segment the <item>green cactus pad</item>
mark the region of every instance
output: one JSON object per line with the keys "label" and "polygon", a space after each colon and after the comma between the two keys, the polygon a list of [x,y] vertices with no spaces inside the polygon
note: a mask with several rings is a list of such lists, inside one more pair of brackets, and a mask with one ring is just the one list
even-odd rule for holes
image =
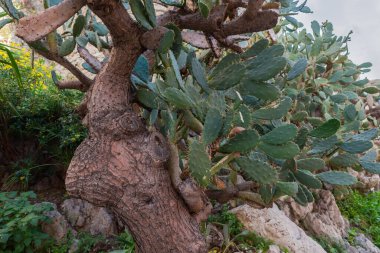
{"label": "green cactus pad", "polygon": [[181,109],[191,109],[193,106],[194,108],[194,103],[185,93],[180,90],[173,87],[170,87],[165,90],[163,95],[168,102],[176,107],[176,108]]}
{"label": "green cactus pad", "polygon": [[329,172],[324,172],[316,175],[320,180],[326,183],[334,185],[348,186],[357,183],[357,179],[349,174],[344,172],[338,171],[327,171]]}
{"label": "green cactus pad", "polygon": [[256,61],[251,63],[247,67],[247,77],[252,80],[261,81],[265,81],[270,79],[274,77],[278,74],[284,69],[287,64],[287,62],[286,58],[282,57],[275,57],[273,58],[266,58],[262,62],[258,63]]}
{"label": "green cactus pad", "polygon": [[360,161],[360,163],[364,170],[365,170],[371,173],[376,174],[380,174],[380,163],[376,162]]}
{"label": "green cactus pad", "polygon": [[209,80],[209,84],[210,88],[217,90],[225,90],[230,88],[233,87],[238,84],[245,74],[245,69],[243,65],[238,63],[237,64],[233,64],[227,67],[222,71]]}
{"label": "green cactus pad", "polygon": [[320,126],[309,133],[309,135],[314,137],[321,138],[327,138],[333,135],[337,132],[340,127],[340,121],[336,119],[330,119],[325,123]]}
{"label": "green cactus pad", "polygon": [[264,184],[271,184],[276,182],[278,178],[278,175],[276,170],[272,168],[269,164],[256,160],[250,159],[246,157],[241,157],[237,159],[236,160],[236,161],[239,166],[245,173],[249,178],[259,183]]}
{"label": "green cactus pad", "polygon": [[313,175],[310,171],[306,170],[298,170],[298,171],[294,173],[294,174],[298,181],[309,188],[316,189],[320,189],[322,188],[322,184],[320,180]]}
{"label": "green cactus pad", "polygon": [[303,58],[299,60],[298,60],[295,64],[291,69],[288,74],[287,81],[292,80],[296,78],[302,74],[306,69],[308,65],[308,63],[307,59]]}
{"label": "green cactus pad", "polygon": [[212,143],[218,136],[220,131],[223,126],[223,119],[221,114],[219,110],[214,108],[211,108],[207,113],[204,125],[204,127],[202,135],[203,141],[205,145]]}
{"label": "green cactus pad", "polygon": [[373,143],[370,141],[353,141],[349,142],[346,142],[339,145],[339,147],[345,151],[353,154],[357,154],[362,153],[372,148],[373,147]]}
{"label": "green cactus pad", "polygon": [[265,39],[261,39],[261,40],[253,44],[254,45],[245,52],[242,55],[243,58],[248,58],[256,56],[262,52],[263,50],[267,48],[269,44],[269,40]]}
{"label": "green cactus pad", "polygon": [[259,144],[259,148],[264,152],[271,157],[279,159],[290,159],[296,156],[300,151],[298,145],[292,142],[289,142],[283,145],[272,145],[263,142]]}
{"label": "green cactus pad", "polygon": [[189,150],[189,167],[191,174],[196,180],[199,184],[203,186],[207,186],[209,182],[210,175],[211,162],[203,144],[197,141],[195,141],[190,145]]}
{"label": "green cactus pad", "polygon": [[242,153],[248,152],[256,147],[259,141],[259,137],[258,133],[254,130],[245,130],[227,141],[226,143],[221,145],[219,149],[219,152],[223,153],[244,152]]}
{"label": "green cactus pad", "polygon": [[292,106],[292,99],[288,97],[285,97],[276,108],[260,109],[254,112],[252,116],[257,119],[270,120],[279,119],[286,115]]}
{"label": "green cactus pad", "polygon": [[302,169],[311,171],[315,171],[319,170],[324,169],[326,165],[324,160],[319,158],[307,158],[305,159],[301,159],[297,161],[297,165],[299,169]]}
{"label": "green cactus pad", "polygon": [[341,154],[330,159],[329,163],[332,167],[337,168],[353,167],[359,163],[359,160],[357,156],[358,155],[347,153],[343,154]]}
{"label": "green cactus pad", "polygon": [[271,144],[284,144],[292,140],[296,137],[297,133],[297,128],[296,126],[292,124],[287,124],[289,125],[284,125],[276,128],[270,132],[261,137],[261,141]]}
{"label": "green cactus pad", "polygon": [[239,91],[241,95],[245,96],[249,95],[254,96],[260,99],[273,101],[274,100],[278,99],[281,94],[280,90],[275,86],[273,85],[255,81],[253,80],[246,79],[244,78],[238,87],[238,91]]}
{"label": "green cactus pad", "polygon": [[275,197],[279,197],[284,195],[291,196],[295,196],[298,192],[298,184],[295,182],[278,182],[276,183],[275,192]]}

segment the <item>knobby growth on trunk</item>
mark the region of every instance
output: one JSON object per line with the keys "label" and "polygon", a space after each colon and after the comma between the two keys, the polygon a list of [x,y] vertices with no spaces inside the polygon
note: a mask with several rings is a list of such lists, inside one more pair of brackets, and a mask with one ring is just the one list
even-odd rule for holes
{"label": "knobby growth on trunk", "polygon": [[[25,41],[41,55],[64,66],[76,77],[77,81],[58,81],[57,86],[61,89],[77,89],[87,93],[79,109],[84,123],[89,128],[89,135],[77,149],[67,172],[66,185],[68,193],[72,196],[84,199],[97,205],[110,207],[128,227],[134,236],[139,252],[151,253],[156,252],[180,252],[195,253],[207,251],[207,246],[203,237],[199,230],[199,222],[205,218],[211,209],[208,199],[203,191],[191,179],[181,180],[178,164],[178,150],[176,144],[171,143],[158,131],[152,128],[148,129],[133,104],[135,100],[134,95],[131,91],[131,73],[140,55],[145,54],[151,62],[154,61],[154,51],[160,47],[163,38],[168,30],[165,26],[172,23],[182,30],[184,40],[193,45],[212,49],[217,55],[220,48],[225,47],[237,52],[243,51],[235,42],[239,40],[239,35],[266,30],[276,26],[278,16],[276,12],[262,8],[264,0],[228,0],[212,8],[206,18],[188,2],[185,8],[172,8],[157,19],[157,26],[150,31],[131,18],[120,0],[65,0],[61,4],[47,9],[38,15],[21,18],[17,26],[17,35]],[[101,63],[84,48],[78,46],[79,55],[98,73],[94,80],[90,79],[64,57],[59,54],[54,46],[47,48],[41,47],[41,39],[51,39],[51,34],[85,6],[92,10],[109,30],[112,38],[112,48],[107,63]],[[237,8],[246,8],[242,15],[237,15]],[[236,191],[228,191],[226,195],[236,195]]]}

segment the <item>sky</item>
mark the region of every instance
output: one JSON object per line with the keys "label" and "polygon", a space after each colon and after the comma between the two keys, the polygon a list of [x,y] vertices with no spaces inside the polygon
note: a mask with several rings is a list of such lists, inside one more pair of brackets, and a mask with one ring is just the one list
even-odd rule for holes
{"label": "sky", "polygon": [[354,32],[351,37],[352,39],[349,45],[350,59],[356,64],[360,64],[364,62],[370,62],[373,64],[372,71],[366,75],[370,80],[375,79],[380,79],[380,0],[331,0],[327,1],[317,0],[308,0],[307,5],[311,8],[314,13],[310,14],[304,14],[298,15],[297,19],[300,21],[310,30],[310,23],[314,20],[321,22],[328,20],[334,25],[335,34],[344,36],[348,34],[351,29]]}

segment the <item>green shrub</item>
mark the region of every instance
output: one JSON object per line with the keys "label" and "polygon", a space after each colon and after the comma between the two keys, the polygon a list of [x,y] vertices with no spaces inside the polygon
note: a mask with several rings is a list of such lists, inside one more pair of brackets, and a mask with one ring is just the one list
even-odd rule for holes
{"label": "green shrub", "polygon": [[[20,72],[22,81],[20,86],[15,77],[15,73],[11,66],[4,64],[0,64],[0,138],[2,140],[0,144],[0,153],[4,154],[6,167],[13,175],[23,174],[31,172],[34,174],[38,171],[59,167],[63,164],[67,164],[70,160],[75,149],[86,136],[86,130],[82,125],[79,117],[75,111],[83,96],[80,92],[58,90],[51,79],[50,71],[53,70],[41,59],[34,60],[32,67],[30,51],[23,49],[21,50],[16,50],[15,58]],[[38,142],[37,149],[32,151],[36,154],[27,154],[27,157],[8,155],[14,144],[15,140],[29,141]],[[10,163],[17,163],[17,160],[32,160],[27,164],[31,166],[14,166]],[[7,56],[4,52],[0,52],[0,60],[5,60]],[[56,164],[56,166],[40,166],[47,163],[52,164]],[[28,170],[29,167],[37,167],[41,169]]]}
{"label": "green shrub", "polygon": [[133,237],[127,230],[125,231],[119,235],[118,234],[117,240],[121,248],[123,248],[124,249],[119,252],[127,253],[131,253],[135,252],[135,243]]}
{"label": "green shrub", "polygon": [[36,252],[42,252],[48,246],[51,241],[50,237],[41,231],[41,222],[48,222],[49,218],[43,214],[43,213],[52,209],[51,205],[47,203],[31,204],[30,199],[36,198],[36,195],[32,192],[24,192],[19,194],[16,192],[0,192],[0,248],[2,253],[21,253],[25,252],[29,253]]}
{"label": "green shrub", "polygon": [[366,194],[362,194],[355,191],[344,199],[340,201],[338,201],[338,205],[343,215],[348,218],[350,222],[356,229],[365,234],[371,236],[373,241],[376,246],[380,247],[380,192],[375,192]]}
{"label": "green shrub", "polygon": [[316,238],[316,241],[325,249],[327,253],[346,253],[346,251],[343,246],[338,243],[331,243],[328,239],[322,238]]}
{"label": "green shrub", "polygon": [[250,231],[244,230],[243,224],[238,220],[235,214],[229,212],[228,205],[224,205],[221,211],[216,214],[210,215],[207,221],[223,228],[224,244],[224,248],[223,252],[231,252],[227,250],[233,247],[242,250],[261,250],[265,252],[273,243],[263,238],[255,233]]}

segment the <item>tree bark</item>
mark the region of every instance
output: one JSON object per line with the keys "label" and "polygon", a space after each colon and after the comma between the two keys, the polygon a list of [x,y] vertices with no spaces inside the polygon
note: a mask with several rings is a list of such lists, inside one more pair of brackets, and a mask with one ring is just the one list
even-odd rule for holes
{"label": "tree bark", "polygon": [[[75,197],[81,198],[97,205],[111,208],[115,213],[129,228],[137,245],[137,252],[152,253],[156,252],[169,253],[192,253],[207,252],[207,248],[203,237],[200,232],[196,221],[189,212],[185,204],[172,186],[166,164],[169,154],[166,141],[162,135],[156,131],[149,132],[140,118],[131,108],[129,101],[130,76],[134,65],[137,59],[144,51],[138,39],[143,34],[138,26],[125,19],[129,29],[127,37],[123,31],[112,31],[114,44],[109,61],[102,69],[96,77],[94,85],[89,89],[90,95],[88,106],[88,119],[89,135],[77,149],[68,169],[66,179],[66,187],[69,194]],[[120,9],[118,4],[107,8],[107,13],[103,13],[104,8],[99,8],[94,4],[92,8],[108,27],[116,21],[110,17],[120,17],[124,9]],[[117,34],[124,35],[118,38]],[[123,22],[120,18],[117,22]]]}

